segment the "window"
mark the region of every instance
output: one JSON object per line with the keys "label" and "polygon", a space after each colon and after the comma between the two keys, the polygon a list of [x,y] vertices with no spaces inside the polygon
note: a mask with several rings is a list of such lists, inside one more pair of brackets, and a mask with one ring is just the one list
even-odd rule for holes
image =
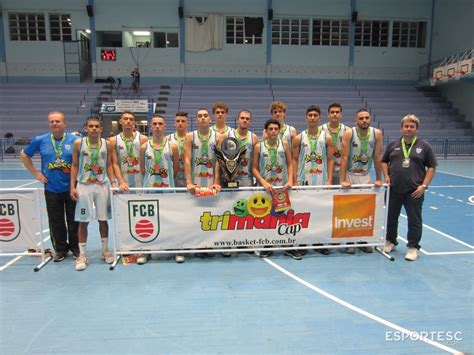
{"label": "window", "polygon": [[272,19],[272,45],[309,45],[309,19]]}
{"label": "window", "polygon": [[96,34],[96,46],[99,47],[122,47],[122,32],[118,31],[97,31]]}
{"label": "window", "polygon": [[425,48],[426,44],[426,32],[427,22],[409,22],[393,21],[392,38],[392,47],[400,47],[421,48]]}
{"label": "window", "polygon": [[72,41],[72,33],[71,16],[68,14],[49,14],[50,27],[51,41]]}
{"label": "window", "polygon": [[44,14],[34,13],[9,13],[9,18],[10,40],[13,41],[46,41],[45,17]]}
{"label": "window", "polygon": [[347,46],[349,43],[349,20],[340,20],[318,19],[313,19],[313,36],[312,43],[313,45],[334,46]]}
{"label": "window", "polygon": [[389,21],[373,21],[367,20],[365,21],[357,21],[355,28],[355,46],[376,47],[388,47],[388,35]]}
{"label": "window", "polygon": [[228,17],[226,17],[226,43],[231,44],[262,44],[263,22],[263,18]]}
{"label": "window", "polygon": [[179,46],[179,37],[177,32],[154,32],[154,47],[157,48],[178,48]]}

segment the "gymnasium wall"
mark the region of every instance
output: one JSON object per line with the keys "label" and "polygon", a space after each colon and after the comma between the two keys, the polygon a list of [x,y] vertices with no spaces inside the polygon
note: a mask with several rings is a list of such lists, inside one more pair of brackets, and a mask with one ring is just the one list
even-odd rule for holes
{"label": "gymnasium wall", "polygon": [[[209,13],[219,13],[231,16],[263,16],[265,22],[262,45],[225,44],[225,36],[222,50],[195,53],[186,51],[180,57],[180,48],[117,48],[117,59],[114,63],[100,61],[100,48],[92,48],[97,59],[93,66],[93,77],[121,77],[128,80],[135,63],[139,63],[143,81],[162,80],[177,81],[204,78],[229,78],[260,81],[272,79],[293,79],[401,81],[417,81],[419,66],[428,62],[432,5],[435,1],[437,11],[445,11],[449,6],[447,0],[351,0],[241,0],[232,2],[219,0],[183,0],[185,15],[205,15]],[[74,40],[77,30],[90,28],[90,19],[94,21],[96,31],[125,31],[135,29],[152,29],[156,31],[179,31],[178,0],[93,0],[94,17],[89,19],[86,10],[87,0],[3,0],[1,4],[4,39],[4,58],[0,55],[0,74],[4,81],[36,80],[65,81],[64,51],[62,42],[42,41],[9,41],[8,12],[62,12],[71,14]],[[427,21],[427,48],[413,48],[330,46],[298,46],[274,45],[267,47],[267,16],[268,2],[273,9],[274,18],[317,18],[350,19],[352,10],[358,11],[358,20],[392,20]],[[436,47],[445,47],[447,52],[457,48],[448,34],[451,30],[445,21],[435,21],[435,37]],[[471,17],[466,14],[455,21],[460,27],[472,26]],[[455,0],[448,2],[468,6],[469,0]],[[433,47],[433,58],[442,53]],[[455,16],[451,10],[448,17]],[[440,15],[436,13],[434,18],[438,19]]]}

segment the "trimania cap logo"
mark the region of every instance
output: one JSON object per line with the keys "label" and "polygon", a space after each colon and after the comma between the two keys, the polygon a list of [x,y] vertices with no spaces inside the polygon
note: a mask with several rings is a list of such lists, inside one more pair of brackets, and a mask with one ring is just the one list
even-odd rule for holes
{"label": "trimania cap logo", "polygon": [[160,231],[159,214],[159,200],[135,200],[128,202],[129,228],[130,235],[136,240],[142,243],[150,243],[158,237]]}
{"label": "trimania cap logo", "polygon": [[0,242],[10,242],[16,239],[20,235],[21,227],[20,222],[18,200],[0,200]]}
{"label": "trimania cap logo", "polygon": [[333,196],[332,238],[370,237],[374,235],[375,212],[376,198],[375,194],[358,194],[348,195],[344,194]]}

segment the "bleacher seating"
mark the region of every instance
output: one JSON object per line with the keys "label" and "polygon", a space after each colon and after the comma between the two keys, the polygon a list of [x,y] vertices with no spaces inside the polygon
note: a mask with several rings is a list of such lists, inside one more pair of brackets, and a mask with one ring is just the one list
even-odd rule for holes
{"label": "bleacher seating", "polygon": [[2,136],[7,132],[12,132],[15,138],[26,137],[30,138],[47,131],[47,116],[50,111],[61,111],[65,113],[67,119],[68,131],[78,131],[82,126],[85,118],[89,115],[93,104],[102,89],[102,84],[34,84],[0,83],[0,117]]}
{"label": "bleacher seating", "polygon": [[0,121],[3,134],[10,131],[16,138],[25,137],[32,137],[47,130],[46,119],[48,112],[55,110],[64,111],[68,119],[68,131],[76,131],[80,129],[84,120],[97,106],[93,107],[99,96],[104,102],[118,99],[147,99],[157,103],[156,112],[164,115],[168,120],[168,132],[174,131],[172,120],[176,111],[186,111],[190,113],[190,130],[195,128],[194,118],[196,109],[205,106],[210,112],[214,101],[225,101],[230,109],[228,119],[229,124],[233,127],[239,109],[247,108],[253,112],[252,130],[258,134],[262,131],[264,122],[271,116],[268,110],[272,101],[280,100],[288,104],[287,122],[300,131],[306,127],[304,119],[306,108],[314,103],[321,107],[323,123],[327,121],[327,106],[334,101],[343,105],[343,123],[353,125],[356,110],[362,107],[367,107],[373,115],[373,126],[383,130],[385,136],[399,136],[400,118],[409,113],[414,113],[421,118],[421,135],[426,136],[472,136],[473,131],[470,124],[466,122],[456,109],[435,91],[420,91],[409,85],[329,85],[213,84],[141,84],[139,96],[134,94],[128,85],[120,88],[115,84],[113,90],[106,90],[104,84],[34,84],[0,83]]}

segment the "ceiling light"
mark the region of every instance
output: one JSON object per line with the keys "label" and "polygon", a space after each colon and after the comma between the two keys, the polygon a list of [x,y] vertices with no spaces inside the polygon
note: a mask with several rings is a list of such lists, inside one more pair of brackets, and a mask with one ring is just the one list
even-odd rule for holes
{"label": "ceiling light", "polygon": [[138,36],[149,36],[151,33],[148,31],[133,31],[133,35]]}

